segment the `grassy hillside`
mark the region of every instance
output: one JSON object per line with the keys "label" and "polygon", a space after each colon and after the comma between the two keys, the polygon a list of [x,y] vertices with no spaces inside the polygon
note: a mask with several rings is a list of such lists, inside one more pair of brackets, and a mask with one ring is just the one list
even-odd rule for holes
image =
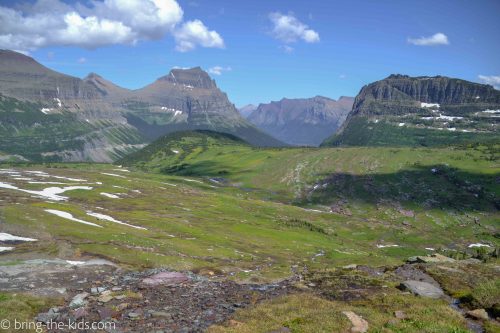
{"label": "grassy hillside", "polygon": [[[26,258],[55,256],[78,260],[88,255],[110,259],[125,268],[138,269],[156,267],[193,271],[214,278],[228,278],[243,282],[275,281],[303,271],[305,280],[296,285],[305,293],[276,298],[237,312],[234,321],[210,328],[214,332],[264,332],[286,326],[298,332],[319,331],[322,326],[339,333],[350,326],[341,311],[352,310],[369,320],[371,329],[392,332],[467,332],[464,319],[443,300],[430,300],[402,293],[396,287],[394,269],[409,257],[437,252],[458,258],[483,257],[499,248],[498,214],[500,187],[497,180],[500,173],[498,145],[477,145],[458,148],[389,148],[379,147],[258,149],[230,135],[209,132],[183,132],[165,137],[120,161],[123,166],[104,164],[4,164],[0,170],[0,190],[0,218],[3,232],[35,238],[39,241],[14,245],[16,250],[1,254],[5,263]],[[495,274],[495,258],[490,263],[456,267],[439,265],[429,268],[453,296],[477,302],[483,279]],[[90,187],[63,193],[67,200],[60,201],[48,200],[34,192],[53,186],[76,186]],[[70,213],[75,218],[95,225],[84,224],[52,214],[48,210]],[[409,318],[391,323],[395,311],[403,310]],[[369,266],[366,272],[342,267],[353,264]],[[469,248],[472,243],[489,244],[489,248]],[[94,213],[103,214],[123,224],[97,217]],[[348,295],[354,288],[361,296]],[[61,185],[46,184],[57,180]]]}
{"label": "grassy hillside", "polygon": [[402,147],[406,146],[415,147],[436,147],[478,142],[489,143],[500,142],[500,136],[496,133],[489,131],[482,132],[480,126],[488,126],[487,122],[476,123],[477,131],[471,132],[470,127],[464,125],[462,129],[457,124],[442,128],[438,124],[433,126],[432,121],[422,121],[415,118],[413,123],[407,119],[378,120],[370,119],[366,117],[353,117],[342,131],[343,132],[326,139],[321,146],[371,146]]}

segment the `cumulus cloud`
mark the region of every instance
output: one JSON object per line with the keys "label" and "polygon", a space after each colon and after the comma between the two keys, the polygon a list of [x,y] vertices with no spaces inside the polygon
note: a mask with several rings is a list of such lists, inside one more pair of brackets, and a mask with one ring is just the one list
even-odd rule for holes
{"label": "cumulus cloud", "polygon": [[496,89],[500,90],[500,75],[498,76],[492,76],[478,75],[479,80],[484,83],[492,85]]}
{"label": "cumulus cloud", "polygon": [[183,52],[191,51],[199,45],[204,47],[219,48],[224,48],[225,46],[222,37],[215,31],[211,31],[199,20],[193,20],[185,23],[178,29],[174,33],[174,37],[177,43],[176,50]]}
{"label": "cumulus cloud", "polygon": [[444,45],[448,45],[449,43],[448,37],[443,33],[440,33],[440,32],[428,37],[412,38],[408,38],[408,43],[419,46],[431,46]]}
{"label": "cumulus cloud", "polygon": [[223,75],[221,74],[226,71],[230,71],[233,69],[230,67],[215,66],[208,69],[208,72],[215,75]]}
{"label": "cumulus cloud", "polygon": [[[142,40],[155,40],[163,38],[168,33],[175,34],[183,19],[183,10],[175,0],[89,0],[86,5],[79,2],[73,5],[67,4],[60,0],[38,0],[33,3],[20,6],[15,9],[0,5],[0,48],[4,48],[27,51],[49,46],[76,46],[90,49],[115,44],[128,44],[132,45]],[[210,44],[198,44],[210,48]],[[198,41],[194,40],[195,46]]]}
{"label": "cumulus cloud", "polygon": [[308,43],[315,43],[320,41],[319,34],[315,31],[311,29],[305,24],[300,21],[294,16],[292,14],[286,15],[282,14],[278,12],[273,13],[269,14],[269,18],[272,22],[273,26],[271,33],[277,39],[282,41],[286,43],[292,43],[297,41],[302,40]]}
{"label": "cumulus cloud", "polygon": [[82,57],[77,60],[77,61],[79,64],[83,64],[87,62],[87,59],[84,57]]}

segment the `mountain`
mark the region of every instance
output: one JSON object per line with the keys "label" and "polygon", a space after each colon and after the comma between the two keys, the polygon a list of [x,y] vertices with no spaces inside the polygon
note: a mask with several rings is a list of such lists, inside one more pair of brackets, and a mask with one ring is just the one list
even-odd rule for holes
{"label": "mountain", "polygon": [[245,106],[238,109],[238,110],[240,113],[244,118],[248,118],[248,115],[249,117],[251,113],[257,109],[257,106],[256,106],[252,104],[249,104]]}
{"label": "mountain", "polygon": [[316,97],[304,99],[285,99],[267,104],[260,104],[257,109],[248,116],[248,120],[262,130],[279,139],[291,145],[318,146],[323,140],[334,132],[337,128],[341,126],[352,107],[354,99],[350,97],[342,97],[337,101],[326,97],[316,96]]}
{"label": "mountain", "polygon": [[173,131],[193,129],[207,129],[234,134],[257,146],[280,146],[284,144],[259,130],[240,116],[237,110],[208,74],[198,67],[190,69],[175,69],[146,87],[136,90],[122,88],[93,72],[83,79],[59,73],[40,64],[30,57],[10,50],[0,50],[0,151],[6,154],[18,155],[33,161],[86,161],[109,162],[143,147],[154,139]]}
{"label": "mountain", "polygon": [[153,139],[165,134],[179,130],[186,130],[203,129],[233,134],[257,146],[283,146],[283,143],[258,130],[241,116],[234,105],[230,102],[226,94],[221,91],[207,73],[197,66],[188,70],[178,69],[173,69],[168,75],[161,77],[148,86],[132,92],[128,100],[124,102],[123,106],[135,111],[127,115],[128,122],[139,128]]}
{"label": "mountain", "polygon": [[328,146],[332,145],[355,146],[365,145],[386,146],[434,146],[465,143],[470,142],[498,140],[498,131],[500,107],[500,92],[489,85],[475,83],[459,79],[440,76],[432,77],[410,77],[406,75],[393,75],[363,87],[355,99],[353,107],[340,131],[324,141],[323,145]]}

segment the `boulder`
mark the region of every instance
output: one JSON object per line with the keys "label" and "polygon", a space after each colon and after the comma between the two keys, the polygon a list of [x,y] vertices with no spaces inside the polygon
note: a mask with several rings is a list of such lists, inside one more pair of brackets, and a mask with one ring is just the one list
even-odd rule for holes
{"label": "boulder", "polygon": [[349,319],[352,325],[351,330],[352,333],[363,333],[368,331],[369,326],[367,321],[360,316],[355,313],[351,311],[343,311],[342,313]]}
{"label": "boulder", "polygon": [[424,297],[437,299],[445,295],[442,289],[427,282],[412,280],[407,280],[401,284],[402,289],[407,290],[419,296]]}
{"label": "boulder", "polygon": [[488,313],[484,310],[486,309],[477,309],[469,311],[466,314],[468,317],[479,320],[488,320],[489,318]]}
{"label": "boulder", "polygon": [[167,285],[175,285],[184,282],[188,281],[188,277],[184,274],[179,272],[160,272],[162,273],[155,274],[149,277],[142,280],[143,284],[148,286]]}
{"label": "boulder", "polygon": [[74,309],[78,308],[83,307],[86,305],[86,301],[85,300],[89,295],[89,293],[85,292],[84,292],[74,296],[69,305],[69,307]]}

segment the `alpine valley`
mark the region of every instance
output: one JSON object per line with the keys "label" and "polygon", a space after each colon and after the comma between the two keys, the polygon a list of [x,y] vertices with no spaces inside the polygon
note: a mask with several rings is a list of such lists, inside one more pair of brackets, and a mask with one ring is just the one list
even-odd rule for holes
{"label": "alpine valley", "polygon": [[54,330],[50,323],[82,322],[100,325],[98,330],[79,329],[83,332],[331,333],[361,332],[394,333],[500,333],[500,136],[499,132],[500,94],[493,86],[444,77],[416,77],[393,75],[363,87],[357,97],[288,99],[238,110],[202,68],[176,69],[137,91],[122,88],[94,73],[82,79],[54,72],[29,57],[13,51],[0,51],[0,325],[22,322],[32,325],[25,331]]}

